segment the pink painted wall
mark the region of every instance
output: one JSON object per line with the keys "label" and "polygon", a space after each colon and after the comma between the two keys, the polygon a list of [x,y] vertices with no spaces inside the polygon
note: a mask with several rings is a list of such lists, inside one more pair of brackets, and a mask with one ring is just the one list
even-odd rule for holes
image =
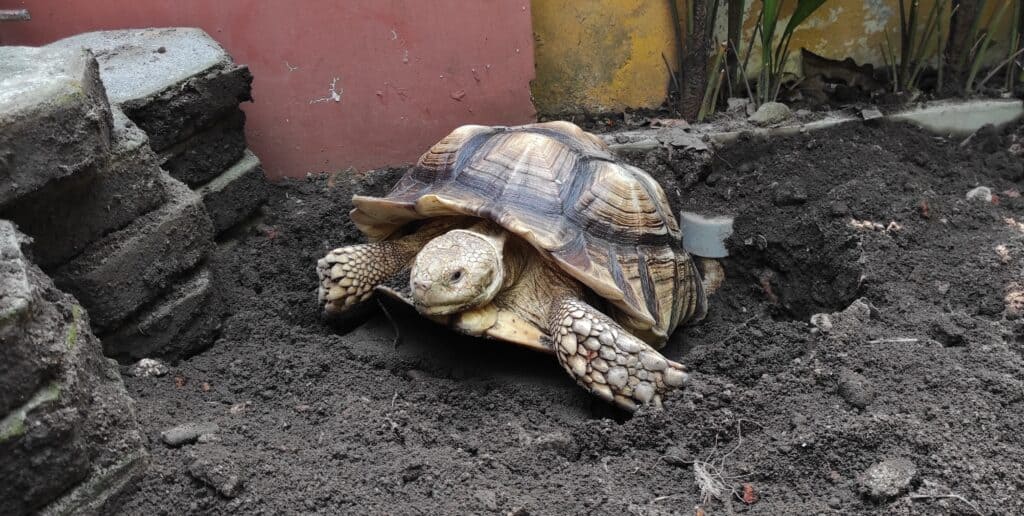
{"label": "pink painted wall", "polygon": [[[343,170],[351,166],[359,170],[412,161],[453,128],[464,123],[517,124],[533,120],[535,113],[530,96],[530,82],[534,76],[530,0],[471,1],[459,0],[149,0],[0,0],[0,8],[28,8],[33,21],[0,23],[0,44],[40,45],[83,31],[160,26],[199,26],[224,45],[238,63],[248,64],[255,78],[253,88],[254,104],[246,105],[248,144],[262,159],[269,178],[301,177],[310,172]],[[335,79],[340,101],[310,102],[330,95],[330,83]]]}

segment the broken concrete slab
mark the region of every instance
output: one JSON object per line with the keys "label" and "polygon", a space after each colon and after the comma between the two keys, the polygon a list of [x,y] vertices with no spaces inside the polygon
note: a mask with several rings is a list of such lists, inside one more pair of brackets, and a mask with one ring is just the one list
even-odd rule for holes
{"label": "broken concrete slab", "polygon": [[168,201],[161,207],[138,219],[126,228],[110,234],[88,247],[81,255],[54,271],[54,278],[57,285],[75,295],[89,312],[96,330],[100,332],[114,329],[117,323],[124,320],[168,289],[181,274],[194,268],[212,247],[213,228],[200,197],[183,184],[163,173],[161,177],[161,186],[167,193]]}
{"label": "broken concrete slab", "polygon": [[111,116],[104,88],[99,78],[96,60],[88,51],[9,46],[0,48],[0,206],[53,180],[68,176],[90,165],[110,145]]}
{"label": "broken concrete slab", "polygon": [[[102,356],[99,343],[90,330],[88,316],[74,298],[57,290],[50,279],[22,256],[23,270],[34,300],[27,316],[5,327],[0,334],[0,349],[6,355],[0,362],[0,389],[5,401],[0,416],[0,473],[0,514],[21,514],[38,511],[48,513],[55,499],[68,493],[82,493],[72,508],[89,506],[101,508],[124,487],[141,475],[147,457],[135,417],[133,404],[119,376],[116,363]],[[12,258],[10,235],[16,234],[9,223],[0,223],[5,256]],[[22,371],[41,362],[46,364],[45,374],[26,383]],[[127,457],[134,457],[135,468],[119,467]],[[16,357],[9,352],[18,347],[23,353]],[[80,486],[94,486],[90,491],[80,491]],[[9,399],[10,392],[19,392],[17,399]]]}
{"label": "broken concrete slab", "polygon": [[27,402],[30,398],[55,372],[61,352],[52,336],[44,314],[34,315],[33,308],[38,302],[38,294],[30,282],[29,272],[31,265],[20,249],[28,240],[8,221],[0,220],[0,414],[6,414],[16,406]]}
{"label": "broken concrete slab", "polygon": [[219,324],[219,319],[211,303],[213,291],[211,273],[208,268],[201,268],[183,279],[166,294],[112,333],[101,336],[106,356],[139,358],[150,357],[160,357],[173,360],[189,356],[211,344]]}
{"label": "broken concrete slab", "polygon": [[156,208],[167,199],[160,183],[161,172],[155,155],[149,147],[147,135],[114,106],[114,125],[111,149],[99,162],[76,174],[52,182],[30,194],[18,199],[0,210],[0,217],[12,220],[34,240],[30,252],[35,262],[46,270],[66,262],[83,251],[87,246],[111,232],[125,227],[140,216]]}
{"label": "broken concrete slab", "polygon": [[201,129],[211,126],[242,102],[251,100],[250,88],[252,77],[247,67],[236,65],[229,54],[205,32],[197,28],[149,28],[93,32],[78,35],[52,43],[50,47],[91,49],[99,62],[102,79],[112,103],[119,104],[129,117],[148,133],[154,150],[161,151],[189,137]]}
{"label": "broken concrete slab", "polygon": [[236,109],[214,125],[167,149],[161,153],[163,160],[163,168],[169,172],[171,176],[193,187],[211,180],[242,158],[246,149],[246,143],[244,131],[245,114],[240,109]]}
{"label": "broken concrete slab", "polygon": [[213,180],[197,189],[214,224],[215,229],[218,234],[238,224],[255,211],[268,197],[268,187],[260,161],[252,152],[247,150],[242,158],[229,169]]}

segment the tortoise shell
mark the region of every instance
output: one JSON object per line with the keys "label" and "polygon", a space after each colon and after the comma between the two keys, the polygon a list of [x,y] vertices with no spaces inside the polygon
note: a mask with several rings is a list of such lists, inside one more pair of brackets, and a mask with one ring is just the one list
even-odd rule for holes
{"label": "tortoise shell", "polygon": [[641,169],[616,160],[602,140],[567,122],[550,122],[513,127],[461,126],[427,151],[384,198],[355,196],[351,219],[370,240],[380,240],[401,234],[401,228],[414,220],[451,215],[468,215],[491,220],[526,241],[585,286],[608,301],[613,308],[611,316],[645,340],[662,343],[676,325],[702,309],[703,299],[693,263],[681,247],[681,232],[660,184]]}

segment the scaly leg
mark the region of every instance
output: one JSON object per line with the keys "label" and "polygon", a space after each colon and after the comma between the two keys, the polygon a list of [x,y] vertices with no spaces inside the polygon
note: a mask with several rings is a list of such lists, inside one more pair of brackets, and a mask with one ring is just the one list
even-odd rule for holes
{"label": "scaly leg", "polygon": [[408,266],[415,254],[415,249],[401,241],[385,241],[379,242],[353,245],[332,250],[317,262],[317,272],[319,280],[318,299],[324,306],[324,314],[330,316],[340,314],[361,302],[369,299],[375,287]]}
{"label": "scaly leg", "polygon": [[414,232],[397,239],[338,248],[331,251],[317,262],[317,273],[319,281],[318,301],[324,305],[324,314],[329,317],[341,314],[356,305],[369,299],[375,287],[383,283],[409,266],[415,256],[428,241],[445,232],[462,225],[461,219],[445,217],[427,221]]}
{"label": "scaly leg", "polygon": [[557,357],[562,365],[579,384],[601,398],[633,412],[641,404],[660,406],[662,396],[669,391],[681,387],[687,379],[683,366],[667,359],[649,345],[627,331],[607,316],[583,301],[569,297],[555,302],[551,312],[550,327]]}

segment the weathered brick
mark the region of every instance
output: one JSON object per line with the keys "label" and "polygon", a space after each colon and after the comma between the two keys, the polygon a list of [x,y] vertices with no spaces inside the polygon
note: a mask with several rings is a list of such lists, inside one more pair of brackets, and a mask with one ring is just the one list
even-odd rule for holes
{"label": "weathered brick", "polygon": [[247,67],[236,65],[221,46],[199,28],[160,28],[105,31],[81,34],[52,43],[50,47],[71,48],[89,48],[95,53],[99,62],[101,75],[111,101],[119,105],[149,136],[154,150],[161,151],[212,125],[237,107],[240,102],[251,100],[251,75]]}
{"label": "weathered brick", "polygon": [[137,311],[140,307],[156,298],[174,284],[178,276],[196,266],[212,247],[213,228],[200,197],[182,183],[162,173],[161,182],[169,199],[163,206],[138,219],[126,228],[110,234],[88,247],[81,255],[54,271],[54,278],[58,286],[75,295],[88,310],[97,331],[108,330]]}
{"label": "weathered brick", "polygon": [[111,150],[96,163],[83,171],[50,183],[0,209],[0,217],[15,221],[21,230],[33,238],[30,250],[35,262],[46,270],[64,263],[83,251],[87,246],[113,231],[123,228],[140,216],[156,208],[165,201],[166,195],[160,182],[161,172],[155,155],[149,147],[147,136],[115,106],[113,136]]}
{"label": "weathered brick", "polygon": [[0,47],[0,206],[32,191],[52,180],[68,176],[87,167],[109,147],[111,124],[109,105],[97,69],[97,62],[89,52],[80,50],[21,47]]}
{"label": "weathered brick", "polygon": [[112,333],[101,336],[105,352],[108,356],[127,357],[135,359],[160,357],[173,360],[190,355],[206,347],[211,343],[219,323],[216,311],[212,305],[213,290],[211,272],[208,268],[200,268],[184,278],[168,292]]}
{"label": "weathered brick", "polygon": [[242,158],[246,149],[246,143],[244,131],[245,114],[242,110],[236,109],[214,125],[167,149],[162,152],[163,168],[169,172],[171,176],[193,187],[211,180]]}
{"label": "weathered brick", "polygon": [[243,158],[213,180],[197,189],[213,222],[216,232],[220,233],[241,222],[252,213],[267,199],[268,187],[259,159],[250,151],[246,151]]}

